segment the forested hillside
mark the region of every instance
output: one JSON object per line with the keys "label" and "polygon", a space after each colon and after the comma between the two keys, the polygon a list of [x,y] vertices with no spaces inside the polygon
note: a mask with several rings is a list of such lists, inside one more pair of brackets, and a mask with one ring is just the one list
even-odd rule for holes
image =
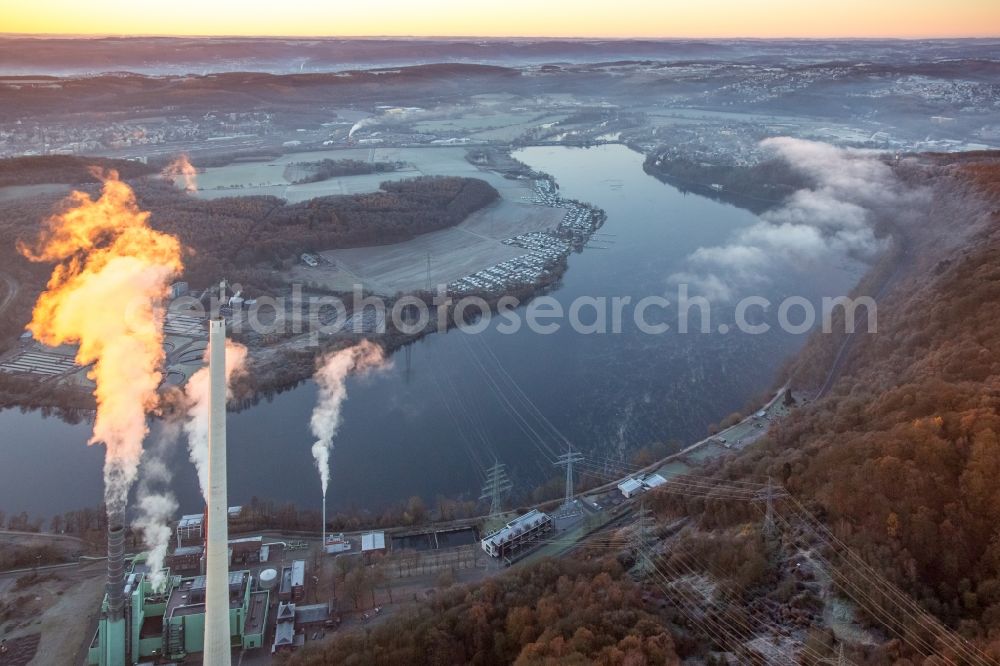
{"label": "forested hillside", "polygon": [[974,190],[951,202],[936,196],[935,209],[921,227],[908,229],[906,265],[879,305],[878,333],[860,336],[851,347],[841,375],[830,394],[777,425],[762,445],[750,450],[726,470],[730,476],[773,476],[804,501],[865,559],[940,618],[966,635],[1000,648],[1000,339],[1000,164],[990,155],[978,163],[953,165],[938,172],[954,193],[973,181]]}
{"label": "forested hillside", "polygon": [[643,164],[646,172],[684,192],[693,191],[705,196],[733,203],[756,213],[760,213],[778,204],[787,196],[799,189],[809,185],[809,180],[782,160],[769,159],[752,166],[718,165],[708,164],[677,156],[664,156],[650,155]]}
{"label": "forested hillside", "polygon": [[18,157],[0,160],[0,187],[49,183],[64,183],[71,184],[100,182],[90,169],[94,167],[117,170],[126,179],[153,173],[157,170],[141,162],[131,160],[61,155]]}
{"label": "forested hillside", "polygon": [[574,560],[548,561],[502,575],[470,588],[453,586],[430,601],[365,633],[343,633],[324,647],[297,653],[287,662],[296,666],[384,664],[430,665],[443,664],[472,664],[476,665],[593,664],[679,664],[672,639],[662,620],[644,609],[639,587],[628,578],[615,560],[585,562]]}
{"label": "forested hillside", "polygon": [[392,172],[397,170],[401,165],[395,162],[373,162],[351,159],[324,159],[319,161],[291,163],[285,170],[286,178],[296,184],[319,182],[338,177]]}

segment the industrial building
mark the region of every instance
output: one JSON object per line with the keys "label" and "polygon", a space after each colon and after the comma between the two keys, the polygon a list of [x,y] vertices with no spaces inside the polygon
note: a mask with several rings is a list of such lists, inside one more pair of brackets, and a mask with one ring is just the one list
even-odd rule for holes
{"label": "industrial building", "polygon": [[290,566],[283,567],[278,595],[278,599],[283,602],[301,602],[305,597],[305,560],[294,560]]}
{"label": "industrial building", "polygon": [[176,538],[177,548],[189,547],[202,544],[204,541],[204,518],[203,514],[188,514],[181,517],[176,529]]}
{"label": "industrial building", "polygon": [[173,553],[167,556],[166,561],[166,566],[172,571],[178,573],[201,573],[203,566],[203,547],[199,545],[177,547]]}
{"label": "industrial building", "polygon": [[374,532],[374,531],[362,535],[361,544],[361,549],[362,555],[366,563],[370,562],[373,555],[377,553],[381,554],[386,552],[385,536],[384,532]]}
{"label": "industrial building", "polygon": [[336,554],[351,551],[351,542],[345,537],[343,533],[339,533],[334,535],[330,535],[326,537],[324,549],[327,554]]}
{"label": "industrial building", "polygon": [[279,604],[276,620],[276,626],[274,642],[272,646],[272,653],[286,651],[290,651],[304,644],[304,639],[301,635],[297,636],[295,632],[295,604],[283,602]]}
{"label": "industrial building", "polygon": [[618,489],[626,499],[634,496],[642,492],[645,490],[640,480],[634,478],[630,478],[618,484]]}
{"label": "industrial building", "polygon": [[[258,536],[230,539],[228,543],[228,562],[230,567],[241,568],[250,568],[268,561],[272,544],[264,543],[263,537]],[[204,561],[205,550],[203,545],[185,545],[176,548],[167,558],[166,563],[170,570],[179,573],[204,573]],[[182,523],[189,517],[183,517]],[[198,539],[189,539],[196,542]]]}
{"label": "industrial building", "polygon": [[273,653],[293,650],[304,645],[305,639],[304,632],[312,628],[325,627],[330,622],[331,610],[329,604],[301,605],[283,602],[279,604],[277,614],[275,636],[271,651]]}
{"label": "industrial building", "polygon": [[232,539],[229,540],[229,562],[230,566],[247,566],[256,565],[267,560],[266,552],[269,550],[263,543],[263,537],[257,536]]}
{"label": "industrial building", "polygon": [[554,529],[553,521],[550,516],[535,509],[519,517],[508,523],[502,528],[486,536],[481,543],[483,550],[492,557],[498,558],[507,557]]}
{"label": "industrial building", "polygon": [[618,489],[626,499],[633,497],[639,494],[665,484],[668,480],[659,474],[653,473],[643,477],[643,476],[629,478],[617,485]]}
{"label": "industrial building", "polygon": [[[125,664],[141,664],[153,659],[180,661],[203,651],[206,581],[204,576],[184,577],[167,572],[167,581],[162,591],[155,591],[143,564],[138,562],[126,578],[124,587],[125,599]],[[233,648],[254,649],[263,646],[270,593],[256,584],[249,571],[234,571],[228,576],[229,600],[230,643]],[[88,663],[92,666],[114,666],[108,662],[108,642],[121,639],[108,621],[108,598],[106,594],[102,609],[102,618],[88,652]]]}
{"label": "industrial building", "polygon": [[[183,515],[179,521],[176,530],[176,548],[203,544],[205,536],[205,517],[203,513]],[[231,506],[226,510],[230,524],[239,519],[242,511],[242,506]]]}

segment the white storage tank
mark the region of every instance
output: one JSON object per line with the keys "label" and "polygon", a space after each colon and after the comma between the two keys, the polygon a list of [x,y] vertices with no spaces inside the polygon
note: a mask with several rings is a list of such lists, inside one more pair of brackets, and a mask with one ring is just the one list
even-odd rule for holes
{"label": "white storage tank", "polygon": [[261,571],[258,577],[258,581],[261,588],[267,590],[271,590],[276,587],[278,580],[278,574],[276,570],[272,568],[268,568]]}

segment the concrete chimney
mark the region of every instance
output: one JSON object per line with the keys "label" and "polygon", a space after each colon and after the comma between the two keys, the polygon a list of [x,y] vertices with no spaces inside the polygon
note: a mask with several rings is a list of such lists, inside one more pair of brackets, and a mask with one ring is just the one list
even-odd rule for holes
{"label": "concrete chimney", "polygon": [[102,636],[103,664],[110,666],[125,666],[127,660],[126,649],[125,603],[124,590],[124,539],[125,535],[124,510],[110,510],[108,514],[108,535],[107,582],[106,586],[107,600],[107,611],[105,628]]}
{"label": "concrete chimney", "polygon": [[108,617],[114,619],[124,618],[124,519],[120,512],[114,511],[108,515],[108,533],[107,546],[108,550],[107,567],[107,581]]}
{"label": "concrete chimney", "polygon": [[231,666],[229,594],[228,516],[226,438],[225,321],[217,317],[209,322],[209,353],[210,391],[209,424],[208,512],[206,560],[206,608],[203,664],[207,666]]}

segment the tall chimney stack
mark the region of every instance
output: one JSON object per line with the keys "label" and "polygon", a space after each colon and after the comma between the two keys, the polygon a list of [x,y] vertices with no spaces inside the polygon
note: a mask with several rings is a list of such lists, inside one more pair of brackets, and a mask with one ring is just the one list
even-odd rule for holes
{"label": "tall chimney stack", "polygon": [[231,652],[229,598],[228,523],[226,439],[225,321],[219,317],[209,322],[210,407],[209,412],[208,521],[206,563],[206,609],[203,663],[207,666],[231,666]]}

